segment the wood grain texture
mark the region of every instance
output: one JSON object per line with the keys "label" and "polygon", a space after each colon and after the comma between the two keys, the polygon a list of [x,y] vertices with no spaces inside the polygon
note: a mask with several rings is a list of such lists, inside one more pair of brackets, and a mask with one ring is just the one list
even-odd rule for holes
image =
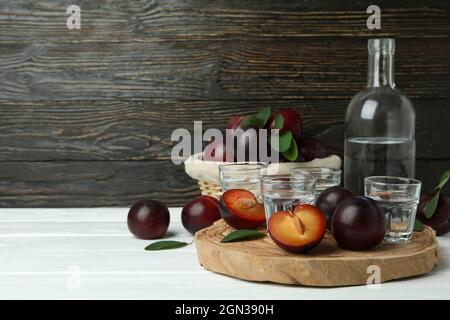
{"label": "wood grain texture", "polygon": [[[0,101],[99,100],[114,100],[120,99],[133,100],[167,99],[188,100],[231,100],[342,99],[347,100],[365,86],[367,65],[367,39],[334,39],[328,40],[307,38],[294,41],[223,41],[219,42],[203,41],[157,41],[148,43],[130,42],[101,44],[97,43],[26,43],[2,44],[0,51]],[[396,82],[410,98],[450,98],[450,44],[440,39],[429,39],[422,41],[418,50],[418,39],[401,39],[397,41],[396,66]]]}
{"label": "wood grain texture", "polygon": [[[19,162],[0,162],[0,207],[79,207],[102,206],[129,206],[141,198],[150,197],[164,202],[172,206],[183,206],[189,200],[200,194],[197,182],[186,175],[184,171],[184,166],[175,166],[169,161],[75,161]],[[449,169],[450,161],[446,160],[441,161],[417,160],[417,176],[423,183],[423,191],[429,191],[434,187],[443,171]],[[450,193],[450,188],[448,184],[443,192]]]}
{"label": "wood grain texture", "polygon": [[[227,122],[233,114],[249,114],[264,106],[275,108],[293,108],[303,116],[305,136],[317,136],[327,145],[329,152],[343,156],[344,118],[348,100],[318,100],[236,101],[232,102],[221,100],[187,102],[165,99],[145,102],[135,101],[75,101],[37,102],[0,102],[1,115],[0,120],[0,161],[100,160],[170,160],[172,147],[178,142],[171,142],[171,135],[174,129],[185,128],[193,132],[193,121],[203,120],[203,129],[212,128],[224,129]],[[421,100],[413,100],[417,116],[416,132],[417,140],[417,158],[422,159],[450,159],[450,143],[441,143],[450,137],[450,127],[448,123],[450,116],[450,99],[434,100]],[[434,131],[430,134],[432,127]]]}
{"label": "wood grain texture", "polygon": [[[128,231],[126,221],[128,208],[65,208],[61,209],[27,208],[1,209],[0,220],[0,239],[2,263],[0,263],[0,299],[115,299],[212,299],[217,301],[243,299],[268,300],[305,298],[312,299],[385,299],[450,299],[450,273],[448,269],[450,262],[450,234],[438,238],[443,259],[430,274],[401,281],[395,281],[383,284],[380,290],[369,290],[364,286],[359,286],[331,289],[304,287],[267,285],[259,283],[247,282],[205,271],[199,264],[194,244],[173,251],[149,252],[142,249],[152,241],[135,239]],[[191,242],[193,238],[184,228],[181,222],[181,209],[170,208],[171,220],[167,239],[180,241]],[[68,279],[78,269],[81,273],[81,286],[76,290],[67,290]],[[277,319],[289,319],[292,315],[286,314]]]}
{"label": "wood grain texture", "polygon": [[171,162],[153,161],[116,161],[70,162],[65,161],[61,162],[1,162],[0,179],[0,207],[79,207],[102,206],[129,206],[138,200],[147,197],[165,202],[168,206],[177,206],[184,205],[186,199],[190,199],[199,194],[199,190],[194,181],[185,174],[183,166],[174,166]]}
{"label": "wood grain texture", "polygon": [[[191,129],[194,120],[204,120],[204,126],[222,128],[232,114],[248,114],[263,106],[296,108],[304,117],[306,134],[324,139],[331,153],[342,155],[343,117],[348,100],[365,85],[367,59],[366,40],[374,36],[392,36],[397,38],[396,79],[399,86],[412,98],[417,111],[417,135],[418,177],[424,179],[424,187],[431,188],[440,174],[450,163],[449,129],[450,77],[450,3],[443,1],[380,0],[376,3],[382,8],[382,30],[372,31],[366,29],[366,9],[371,1],[207,0],[95,0],[2,0],[0,5],[0,177],[5,177],[0,188],[0,206],[73,206],[126,205],[148,193],[173,205],[180,205],[197,193],[195,183],[185,175],[180,167],[172,167],[169,161],[172,144],[169,138],[173,129],[182,127]],[[82,11],[82,30],[66,29],[66,9],[69,4],[79,4]]]}
{"label": "wood grain texture", "polygon": [[226,224],[223,220],[219,220],[211,226],[196,233],[195,240],[199,262],[205,269],[245,280],[280,283],[285,284],[327,287],[357,285],[363,285],[367,283],[369,266],[375,265],[380,267],[380,281],[384,282],[418,275],[430,272],[440,260],[440,249],[433,230],[427,226],[422,233],[414,233],[411,242],[401,245],[383,243],[370,250],[357,252],[340,249],[331,235],[327,235],[317,247],[305,254],[291,254],[281,249],[268,237],[251,241],[228,243],[221,243],[222,238],[234,229]]}
{"label": "wood grain texture", "polygon": [[[374,32],[366,29],[366,8],[374,2],[368,1],[286,1],[228,1],[190,0],[186,1],[168,0],[157,1],[151,0],[134,0],[130,1],[116,0],[99,1],[85,0],[74,0],[69,4],[79,4],[82,9],[83,20],[81,30],[68,33],[65,27],[67,0],[18,1],[6,0],[0,3],[0,28],[5,31],[0,34],[0,41],[87,41],[111,42],[131,39],[137,41],[153,41],[161,39],[189,40],[198,39],[202,40],[209,39],[219,40],[263,38],[269,40],[280,38],[331,37],[364,37],[373,36]],[[422,1],[394,1],[385,0],[376,2],[383,10],[383,27],[377,35],[394,35],[398,37],[427,38],[446,38],[450,31],[449,20],[449,5],[444,1],[430,0],[424,5]]]}

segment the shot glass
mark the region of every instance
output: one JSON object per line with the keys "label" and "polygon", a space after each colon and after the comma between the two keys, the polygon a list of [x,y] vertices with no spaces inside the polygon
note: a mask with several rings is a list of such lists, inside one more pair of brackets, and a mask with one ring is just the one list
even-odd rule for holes
{"label": "shot glass", "polygon": [[342,184],[341,183],[341,170],[339,169],[320,167],[298,167],[290,169],[290,174],[295,177],[300,176],[307,174],[316,178],[316,199],[320,194],[321,192],[328,188]]}
{"label": "shot glass", "polygon": [[267,164],[258,162],[237,162],[239,163],[224,164],[219,166],[220,183],[222,192],[232,189],[244,189],[253,193],[259,201],[262,201],[261,186],[261,176],[265,174],[267,168]]}
{"label": "shot glass", "polygon": [[278,211],[294,211],[295,206],[301,203],[313,204],[315,200],[316,179],[313,177],[308,175],[304,175],[300,177],[296,177],[289,175],[271,175],[261,177],[261,183],[263,199],[266,217],[267,224],[272,214]]}
{"label": "shot glass", "polygon": [[378,203],[384,212],[386,217],[387,229],[384,240],[385,242],[396,243],[402,243],[410,241],[413,230],[417,207],[419,202],[421,186],[421,182],[417,180],[408,178],[384,176],[373,176],[371,177],[366,177],[364,181],[365,189],[365,196],[372,198]]}

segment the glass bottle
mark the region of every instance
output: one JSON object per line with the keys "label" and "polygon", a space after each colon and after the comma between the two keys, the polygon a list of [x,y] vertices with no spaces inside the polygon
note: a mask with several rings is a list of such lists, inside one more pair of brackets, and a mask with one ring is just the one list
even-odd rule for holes
{"label": "glass bottle", "polygon": [[355,95],[351,100],[347,109],[345,123],[344,180],[344,187],[360,195],[364,195],[364,177],[378,175],[414,178],[415,172],[415,111],[410,101],[401,91],[396,88],[394,80],[394,61],[395,39],[370,39],[368,43],[369,60],[368,71],[368,81],[367,88]]}

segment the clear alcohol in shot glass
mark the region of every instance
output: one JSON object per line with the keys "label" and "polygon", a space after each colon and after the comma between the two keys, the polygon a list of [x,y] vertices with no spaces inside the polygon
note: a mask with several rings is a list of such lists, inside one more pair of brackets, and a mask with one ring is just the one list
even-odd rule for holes
{"label": "clear alcohol in shot glass", "polygon": [[294,177],[290,175],[276,175],[274,176],[262,176],[261,181],[262,191],[266,217],[267,224],[272,214],[278,211],[293,211],[296,205],[303,203],[313,204],[315,200],[315,194],[316,178],[308,176],[298,177]]}
{"label": "clear alcohol in shot glass", "polygon": [[295,177],[297,176],[301,177],[303,175],[307,174],[316,178],[316,190],[315,195],[317,199],[321,192],[331,187],[341,185],[341,170],[339,169],[320,167],[298,167],[290,169],[290,174]]}
{"label": "clear alcohol in shot glass", "polygon": [[384,212],[386,217],[387,229],[384,240],[386,242],[396,243],[409,242],[412,236],[417,207],[419,202],[421,185],[420,181],[413,179],[398,177],[380,176],[366,177],[364,181],[365,187],[365,195],[375,200],[380,206]]}
{"label": "clear alcohol in shot glass", "polygon": [[253,193],[259,201],[262,201],[261,186],[261,176],[265,174],[268,164],[252,162],[237,162],[239,163],[224,164],[219,166],[220,181],[222,192],[233,189],[244,189]]}

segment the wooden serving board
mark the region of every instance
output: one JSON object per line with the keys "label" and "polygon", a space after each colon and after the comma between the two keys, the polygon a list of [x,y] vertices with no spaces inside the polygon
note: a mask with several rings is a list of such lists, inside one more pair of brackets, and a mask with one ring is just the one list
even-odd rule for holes
{"label": "wooden serving board", "polygon": [[374,265],[380,267],[380,277],[382,282],[424,274],[432,270],[440,259],[440,250],[433,230],[426,226],[423,232],[414,232],[412,241],[405,244],[389,244],[383,243],[371,250],[365,251],[350,251],[339,248],[331,235],[327,234],[318,247],[305,254],[292,254],[285,251],[276,246],[269,236],[261,239],[241,242],[221,243],[222,238],[234,229],[226,224],[223,220],[219,220],[211,226],[196,233],[195,240],[199,262],[205,269],[245,280],[271,282],[285,284],[331,287],[366,284],[369,277],[373,273],[373,269],[367,267]]}

